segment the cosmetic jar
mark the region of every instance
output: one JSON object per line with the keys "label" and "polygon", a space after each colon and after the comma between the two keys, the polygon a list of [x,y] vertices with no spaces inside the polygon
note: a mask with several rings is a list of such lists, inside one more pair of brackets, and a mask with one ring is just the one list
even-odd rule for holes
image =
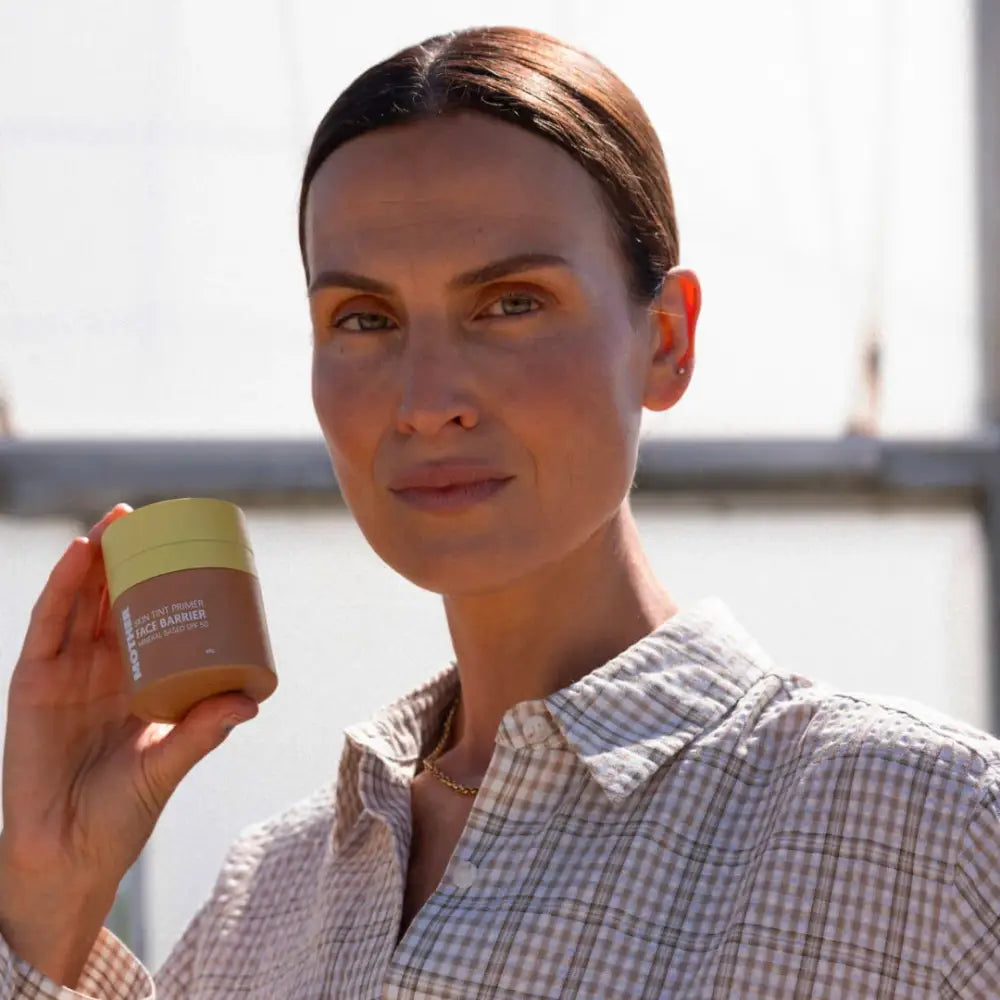
{"label": "cosmetic jar", "polygon": [[130,712],[148,721],[177,722],[198,701],[222,692],[241,691],[260,703],[274,692],[277,682],[257,573],[242,510],[233,503],[212,498],[178,498],[153,503],[133,510],[107,526],[101,539],[111,617],[114,621],[131,698]]}

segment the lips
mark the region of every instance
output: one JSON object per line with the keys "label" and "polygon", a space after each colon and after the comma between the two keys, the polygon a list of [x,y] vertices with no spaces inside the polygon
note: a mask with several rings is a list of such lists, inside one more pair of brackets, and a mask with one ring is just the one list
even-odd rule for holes
{"label": "lips", "polygon": [[503,481],[513,478],[498,469],[484,465],[464,463],[434,463],[412,468],[393,478],[388,485],[390,490],[397,491],[428,489],[446,489],[450,487],[463,486],[492,481]]}
{"label": "lips", "polygon": [[481,464],[447,462],[427,464],[409,469],[393,478],[388,487],[397,498],[411,507],[428,512],[455,512],[486,501],[501,492],[514,477],[494,467]]}

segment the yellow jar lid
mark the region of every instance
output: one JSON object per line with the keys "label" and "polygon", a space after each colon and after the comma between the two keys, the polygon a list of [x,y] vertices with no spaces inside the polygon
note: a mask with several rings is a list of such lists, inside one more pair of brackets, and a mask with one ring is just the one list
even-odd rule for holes
{"label": "yellow jar lid", "polygon": [[158,502],[138,508],[111,523],[102,534],[101,546],[108,583],[109,599],[112,604],[125,590],[144,580],[181,569],[215,567],[238,569],[257,576],[243,512],[236,504],[213,498],[178,498]]}

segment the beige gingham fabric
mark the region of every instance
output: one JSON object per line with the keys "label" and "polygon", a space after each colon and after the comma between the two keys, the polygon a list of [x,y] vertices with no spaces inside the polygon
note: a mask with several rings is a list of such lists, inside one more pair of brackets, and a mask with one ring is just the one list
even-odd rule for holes
{"label": "beige gingham fabric", "polygon": [[[1000,741],[917,704],[842,693],[778,669],[720,599],[711,596],[688,607],[619,656],[549,699],[519,703],[502,720],[491,765],[442,883],[396,945],[410,832],[408,786],[421,751],[433,745],[458,681],[453,667],[347,734],[337,781],[279,817],[253,827],[232,847],[215,888],[155,979],[160,1000],[357,998],[499,1000],[531,998],[808,1000],[858,998],[1000,998]],[[0,956],[0,998],[96,997],[135,1000],[154,996],[153,979],[106,931],[96,944],[78,991],[60,990],[4,950]]]}

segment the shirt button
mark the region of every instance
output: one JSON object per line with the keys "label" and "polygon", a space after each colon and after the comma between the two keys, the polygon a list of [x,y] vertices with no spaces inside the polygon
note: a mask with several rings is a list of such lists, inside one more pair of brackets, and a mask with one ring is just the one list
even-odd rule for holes
{"label": "shirt button", "polygon": [[456,887],[462,889],[466,889],[470,887],[474,884],[478,870],[476,866],[470,862],[462,860],[458,862],[455,866],[452,873],[451,880]]}
{"label": "shirt button", "polygon": [[533,742],[543,740],[548,734],[549,730],[544,720],[538,716],[533,716],[525,721],[524,728],[525,735],[528,740]]}

